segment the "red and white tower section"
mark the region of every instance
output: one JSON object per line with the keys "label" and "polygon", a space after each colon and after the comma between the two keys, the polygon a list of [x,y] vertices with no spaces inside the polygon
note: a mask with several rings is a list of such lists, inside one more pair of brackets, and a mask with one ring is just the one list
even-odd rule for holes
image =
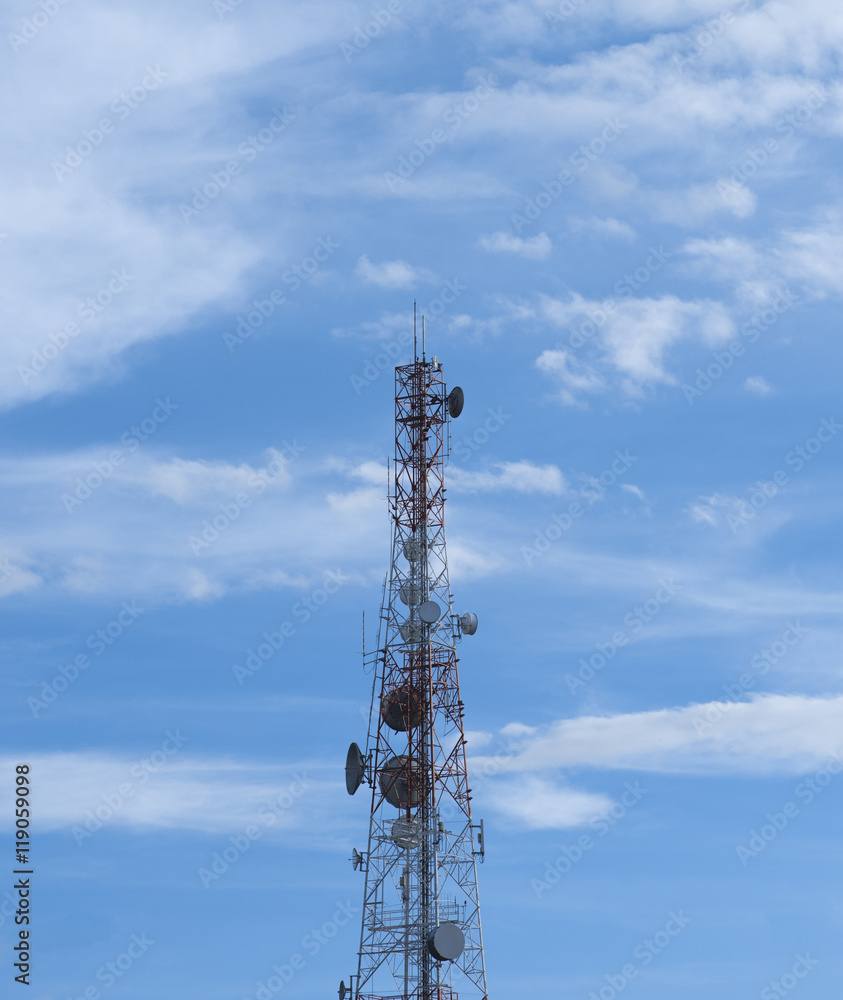
{"label": "red and white tower section", "polygon": [[476,632],[477,615],[456,613],[450,589],[444,526],[445,476],[450,420],[459,416],[463,406],[462,389],[446,390],[440,361],[415,358],[414,363],[396,368],[395,464],[390,489],[390,512],[393,524],[391,565],[386,576],[376,650],[363,658],[374,675],[367,747],[351,744],[346,765],[347,788],[353,796],[364,783],[372,790],[367,851],[354,853],[353,864],[365,877],[358,972],[340,986],[340,1000],[488,1000],[477,883],[477,860],[484,856],[483,824],[472,820],[456,649],[463,636]]}

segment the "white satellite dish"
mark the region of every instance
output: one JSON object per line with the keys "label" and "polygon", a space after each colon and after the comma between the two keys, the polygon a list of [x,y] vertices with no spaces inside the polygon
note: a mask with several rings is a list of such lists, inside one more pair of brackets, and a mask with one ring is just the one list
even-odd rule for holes
{"label": "white satellite dish", "polygon": [[418,584],[410,582],[405,582],[400,588],[399,594],[402,601],[405,605],[414,606],[420,602],[421,594],[421,589]]}

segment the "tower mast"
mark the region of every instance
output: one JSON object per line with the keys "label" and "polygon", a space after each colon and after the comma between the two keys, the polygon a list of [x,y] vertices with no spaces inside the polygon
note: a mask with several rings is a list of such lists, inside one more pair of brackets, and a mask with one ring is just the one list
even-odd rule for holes
{"label": "tower mast", "polygon": [[352,743],[346,763],[347,789],[353,795],[365,780],[371,788],[369,839],[365,855],[354,850],[353,866],[365,873],[358,968],[349,985],[340,984],[340,1000],[488,1000],[475,862],[484,855],[483,824],[472,821],[456,650],[463,636],[476,632],[476,614],[456,615],[450,589],[444,527],[444,468],[447,456],[449,420],[461,414],[464,396],[459,386],[447,392],[439,359],[427,360],[424,346],[422,358],[395,369],[395,455],[391,502],[392,556],[384,590],[376,650],[365,658],[375,672],[370,728],[365,752]]}

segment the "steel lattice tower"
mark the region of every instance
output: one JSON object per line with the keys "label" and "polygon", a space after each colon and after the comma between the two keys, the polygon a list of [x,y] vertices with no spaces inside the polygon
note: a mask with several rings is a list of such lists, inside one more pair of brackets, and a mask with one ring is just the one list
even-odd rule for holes
{"label": "steel lattice tower", "polygon": [[444,523],[444,467],[447,459],[449,418],[458,416],[464,400],[461,388],[446,392],[440,362],[416,355],[413,364],[396,367],[395,463],[389,502],[393,528],[391,565],[385,580],[376,651],[363,657],[374,676],[366,752],[351,744],[345,775],[351,795],[366,780],[372,791],[367,853],[354,852],[354,867],[365,873],[358,971],[339,991],[342,1000],[446,1000],[488,998],[475,864],[484,854],[483,824],[472,822],[456,651],[463,634],[473,634],[478,623],[475,614],[455,615],[449,582]]}

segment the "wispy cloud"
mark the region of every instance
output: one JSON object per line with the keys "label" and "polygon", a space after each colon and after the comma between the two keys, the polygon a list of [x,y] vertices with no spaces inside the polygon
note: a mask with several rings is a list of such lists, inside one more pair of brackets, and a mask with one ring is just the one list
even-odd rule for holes
{"label": "wispy cloud", "polygon": [[774,387],[761,375],[748,377],[744,382],[744,387],[751,393],[758,396],[765,396],[769,395],[775,391]]}
{"label": "wispy cloud", "polygon": [[355,269],[355,273],[364,283],[384,288],[401,289],[410,289],[423,282],[429,283],[437,281],[436,275],[424,268],[414,266],[402,260],[387,261],[377,264],[371,262],[366,254],[359,256]]}
{"label": "wispy cloud", "polygon": [[[709,702],[681,707],[615,715],[581,717],[556,721],[528,740],[518,752],[508,758],[495,758],[502,772],[538,772],[573,768],[628,769],[683,774],[796,774],[815,768],[835,753],[843,753],[843,696],[811,697],[800,695],[759,694],[737,702]],[[478,757],[475,764],[481,766],[486,758]]]}
{"label": "wispy cloud", "polygon": [[483,801],[503,817],[529,829],[538,830],[563,829],[581,826],[611,808],[612,800],[607,796],[566,787],[540,776],[530,775],[516,780],[508,779],[494,780],[482,793]]}
{"label": "wispy cloud", "polygon": [[522,238],[506,232],[498,231],[489,236],[482,236],[477,243],[484,250],[495,253],[511,253],[528,259],[539,260],[547,259],[551,255],[553,247],[550,239],[546,233],[542,232],[532,237]]}
{"label": "wispy cloud", "polygon": [[452,467],[449,471],[449,480],[452,489],[457,492],[494,492],[508,490],[524,493],[541,493],[559,495],[565,492],[567,488],[565,478],[557,466],[551,464],[540,466],[525,460],[517,462],[496,463],[489,471],[473,471]]}
{"label": "wispy cloud", "polygon": [[639,395],[644,387],[654,383],[675,384],[676,378],[669,369],[667,356],[671,347],[684,339],[696,339],[707,345],[721,344],[733,333],[734,325],[727,309],[720,302],[700,300],[685,301],[671,294],[657,298],[625,299],[612,302],[608,309],[605,302],[589,301],[574,293],[566,300],[544,296],[540,307],[543,317],[558,328],[569,330],[586,329],[595,346],[589,362],[582,362],[563,346],[544,351],[537,361],[539,368],[560,383],[564,402],[573,402],[579,392],[597,392],[607,385],[610,377],[629,395]]}
{"label": "wispy cloud", "polygon": [[[342,784],[332,778],[325,764],[306,760],[283,764],[241,760],[230,757],[201,757],[191,752],[189,738],[184,749],[171,750],[186,736],[177,730],[175,743],[162,733],[163,752],[157,745],[136,756],[106,751],[83,751],[29,754],[26,759],[39,776],[36,804],[42,829],[98,832],[97,820],[111,828],[145,832],[186,830],[210,834],[240,833],[245,827],[258,823],[261,810],[272,807],[273,821],[265,826],[269,836],[289,839],[309,829],[309,838],[330,812],[329,802],[340,798]],[[4,810],[4,826],[14,814],[8,792],[0,795]],[[13,768],[19,757],[2,761]],[[295,796],[287,791],[295,785]],[[314,843],[327,839],[316,837]]]}
{"label": "wispy cloud", "polygon": [[633,242],[637,236],[636,232],[632,226],[625,222],[612,217],[602,218],[594,216],[586,218],[572,217],[568,220],[569,229],[572,233],[593,236],[599,238],[619,240],[626,242]]}

